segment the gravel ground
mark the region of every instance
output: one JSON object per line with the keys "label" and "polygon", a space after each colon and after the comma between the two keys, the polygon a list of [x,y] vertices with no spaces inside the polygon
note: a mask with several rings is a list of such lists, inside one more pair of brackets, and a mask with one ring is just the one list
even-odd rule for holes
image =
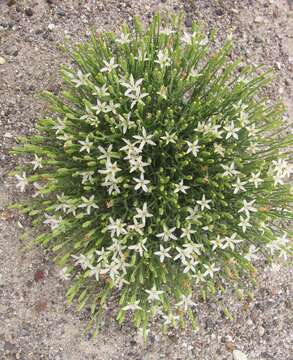
{"label": "gravel ground", "polygon": [[293,78],[293,0],[286,0],[95,0],[45,0],[0,0],[0,218],[1,233],[0,238],[0,359],[13,359],[32,360],[36,359],[73,360],[93,359],[97,360],[124,359],[149,360],[165,359],[176,360],[231,360],[234,348],[243,351],[249,360],[293,360],[292,270],[276,266],[274,270],[262,269],[258,276],[259,286],[255,291],[255,299],[240,301],[230,292],[223,297],[234,319],[227,320],[222,312],[213,302],[198,305],[199,329],[196,333],[189,330],[182,332],[174,331],[163,337],[154,324],[147,344],[143,344],[130,324],[119,327],[111,317],[107,318],[103,332],[93,339],[90,334],[82,334],[87,318],[87,313],[78,314],[65,301],[66,283],[60,279],[58,270],[53,264],[52,258],[36,247],[23,251],[24,240],[20,240],[20,235],[30,226],[14,212],[8,210],[4,207],[20,197],[15,191],[13,181],[6,175],[15,164],[8,151],[16,142],[16,136],[33,132],[34,121],[45,106],[37,96],[40,90],[49,89],[55,92],[59,91],[58,66],[65,61],[59,47],[66,36],[74,41],[85,40],[91,27],[99,30],[114,29],[124,21],[130,21],[133,15],[140,14],[146,22],[155,10],[182,11],[186,12],[186,27],[190,26],[192,18],[199,20],[207,31],[213,28],[219,29],[219,44],[227,32],[232,32],[235,40],[235,50],[232,57],[242,56],[245,62],[255,64],[261,63],[276,68],[276,80],[267,93],[274,99],[282,97],[288,108],[286,119],[293,118],[292,84]]}

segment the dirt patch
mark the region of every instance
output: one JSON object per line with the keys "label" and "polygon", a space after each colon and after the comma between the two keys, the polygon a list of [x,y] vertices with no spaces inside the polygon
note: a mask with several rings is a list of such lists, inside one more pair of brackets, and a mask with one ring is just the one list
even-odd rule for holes
{"label": "dirt patch", "polygon": [[287,0],[191,0],[179,1],[171,0],[99,0],[64,0],[6,1],[0,0],[0,115],[0,300],[0,359],[15,359],[32,360],[36,359],[73,360],[93,359],[98,360],[123,359],[217,360],[232,359],[231,353],[235,348],[244,351],[251,360],[292,360],[293,323],[292,318],[292,271],[282,268],[273,271],[265,270],[259,276],[260,285],[253,300],[241,302],[229,293],[222,300],[227,303],[234,320],[227,320],[222,310],[212,302],[198,305],[199,331],[195,333],[188,329],[184,332],[174,331],[163,337],[154,324],[147,345],[142,345],[134,330],[129,324],[119,327],[110,317],[105,320],[104,330],[96,339],[92,339],[90,334],[82,334],[87,318],[87,313],[78,314],[65,303],[66,282],[60,281],[58,269],[53,266],[52,258],[41,249],[21,250],[26,240],[20,240],[20,236],[29,227],[24,220],[3,207],[18,198],[12,180],[6,175],[16,162],[9,154],[9,150],[16,142],[16,137],[33,131],[34,123],[44,107],[37,94],[46,88],[58,93],[59,87],[58,67],[65,61],[60,46],[66,37],[75,42],[85,40],[91,27],[100,31],[107,29],[115,30],[123,21],[131,22],[132,15],[141,15],[146,22],[156,10],[186,12],[186,27],[190,26],[192,19],[200,20],[207,32],[215,28],[219,30],[219,45],[227,33],[232,32],[235,42],[233,57],[241,56],[245,63],[257,64],[262,63],[276,69],[276,80],[267,93],[272,99],[283,98],[288,107],[284,122],[293,116],[292,86],[293,80],[293,13]]}

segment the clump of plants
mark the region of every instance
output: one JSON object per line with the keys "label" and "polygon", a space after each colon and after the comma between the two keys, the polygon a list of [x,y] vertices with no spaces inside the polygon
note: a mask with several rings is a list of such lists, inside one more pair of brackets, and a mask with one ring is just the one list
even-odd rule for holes
{"label": "clump of plants", "polygon": [[239,288],[244,278],[254,278],[256,270],[254,264],[257,259],[270,259],[275,255],[287,258],[291,250],[287,225],[291,217],[292,190],[288,182],[292,167],[289,162],[289,149],[292,144],[292,135],[286,135],[282,121],[283,107],[279,104],[273,105],[262,96],[263,87],[271,80],[271,73],[255,74],[255,69],[230,60],[231,44],[230,38],[220,50],[211,51],[208,40],[195,23],[190,33],[185,31],[180,18],[164,21],[157,14],[146,30],[137,18],[132,29],[125,25],[120,33],[92,34],[89,42],[74,47],[70,52],[74,65],[62,68],[63,90],[59,95],[44,93],[50,105],[50,113],[38,122],[36,135],[21,139],[22,145],[14,149],[15,154],[25,155],[29,160],[15,172],[19,190],[34,189],[34,194],[26,203],[16,206],[33,218],[32,224],[41,231],[35,240],[55,253],[57,262],[63,269],[63,275],[73,281],[68,293],[69,302],[75,298],[79,309],[91,307],[91,325],[97,327],[109,303],[116,302],[117,320],[122,323],[127,314],[132,315],[133,323],[146,334],[150,320],[155,317],[166,327],[185,324],[188,318],[195,326],[195,293],[205,299],[233,284]]}

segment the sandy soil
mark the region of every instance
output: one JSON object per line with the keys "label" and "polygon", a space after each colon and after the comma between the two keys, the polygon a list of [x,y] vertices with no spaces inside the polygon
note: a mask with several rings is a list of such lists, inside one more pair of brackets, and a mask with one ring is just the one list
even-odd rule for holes
{"label": "sandy soil", "polygon": [[7,210],[4,206],[20,198],[8,173],[15,164],[8,151],[16,142],[16,136],[32,132],[35,121],[45,106],[37,96],[42,89],[49,89],[57,93],[59,89],[58,67],[66,60],[59,48],[66,36],[73,41],[85,40],[91,27],[101,30],[116,29],[123,21],[130,21],[133,15],[140,14],[146,22],[155,10],[180,11],[186,12],[186,27],[190,26],[191,19],[198,19],[207,31],[213,28],[219,29],[219,45],[227,32],[232,32],[235,40],[234,57],[241,55],[246,63],[263,63],[276,69],[276,81],[267,93],[274,99],[282,97],[289,108],[285,118],[293,117],[292,87],[293,81],[293,5],[291,0],[98,0],[61,0],[0,0],[0,228],[0,359],[37,360],[41,359],[70,360],[93,359],[97,360],[124,359],[149,360],[165,359],[176,360],[232,360],[232,350],[238,349],[244,352],[250,360],[293,360],[292,270],[281,267],[274,271],[263,269],[258,276],[259,284],[253,300],[240,301],[230,293],[223,298],[234,318],[227,320],[222,312],[213,302],[198,305],[199,331],[174,331],[163,337],[154,325],[147,344],[143,345],[135,331],[128,323],[119,328],[110,316],[106,320],[103,332],[93,340],[90,334],[82,334],[87,318],[87,313],[78,314],[65,302],[66,282],[61,281],[50,255],[35,247],[24,251],[23,244],[28,242],[19,238],[30,226],[14,212]]}

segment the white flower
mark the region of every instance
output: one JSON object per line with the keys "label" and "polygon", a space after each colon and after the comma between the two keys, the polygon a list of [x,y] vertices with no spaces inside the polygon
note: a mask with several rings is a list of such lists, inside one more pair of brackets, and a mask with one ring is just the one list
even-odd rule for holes
{"label": "white flower", "polygon": [[138,55],[135,57],[133,57],[137,60],[142,62],[147,61],[150,59],[145,56],[145,51],[143,49],[139,48],[138,51]]}
{"label": "white flower", "polygon": [[171,248],[172,247],[166,248],[164,248],[161,244],[160,246],[160,250],[156,252],[154,252],[154,254],[160,257],[160,261],[161,263],[164,262],[165,257],[171,258],[171,254],[170,256],[169,252]]}
{"label": "white flower", "polygon": [[119,126],[123,128],[122,129],[123,134],[125,134],[128,129],[135,128],[136,126],[136,124],[132,121],[130,121],[131,113],[132,112],[129,112],[126,117],[119,114],[118,113],[119,121]]}
{"label": "white flower", "polygon": [[254,204],[255,200],[253,200],[249,202],[248,202],[245,200],[243,200],[243,206],[239,211],[238,209],[239,214],[241,212],[245,212],[246,216],[248,217],[251,215],[248,213],[252,212],[256,212],[258,210],[252,206]]}
{"label": "white flower", "polygon": [[92,106],[92,110],[96,110],[95,111],[97,115],[101,113],[106,113],[110,111],[110,110],[106,102],[101,102],[98,98],[96,101],[96,105],[94,106]]}
{"label": "white flower", "polygon": [[191,224],[188,224],[188,226],[184,228],[181,228],[182,233],[180,237],[181,238],[186,238],[191,241],[191,236],[194,232],[195,234],[195,230],[192,230],[191,228]]}
{"label": "white flower", "polygon": [[102,87],[94,86],[95,90],[92,94],[99,97],[100,98],[102,98],[110,95],[109,91],[108,93],[108,88],[105,83]]}
{"label": "white flower", "polygon": [[86,151],[88,153],[90,153],[90,151],[93,145],[93,142],[90,141],[88,137],[89,136],[87,136],[85,141],[78,141],[82,146],[79,151],[79,152]]}
{"label": "white flower", "polygon": [[262,183],[264,180],[260,178],[261,173],[260,171],[257,173],[253,173],[252,171],[251,175],[251,179],[250,177],[249,182],[253,183],[256,189],[257,187],[258,189],[258,185]]}
{"label": "white flower", "polygon": [[104,72],[109,72],[109,73],[113,71],[113,70],[119,66],[118,64],[115,64],[115,60],[113,56],[108,63],[106,60],[103,60],[103,62],[105,65],[105,67],[104,67],[99,71]]}
{"label": "white flower", "polygon": [[157,60],[154,61],[159,64],[161,68],[163,68],[169,66],[170,66],[171,62],[169,61],[171,60],[168,55],[168,51],[166,50],[159,50],[157,56]]}
{"label": "white flower", "polygon": [[104,174],[107,176],[107,180],[112,180],[114,179],[117,172],[121,171],[122,170],[118,167],[117,162],[112,163],[111,160],[107,160],[106,165],[106,169],[104,170],[98,170],[99,173]]}
{"label": "white flower", "polygon": [[216,239],[211,241],[212,247],[212,249],[213,251],[217,249],[218,248],[223,249],[224,247],[223,248],[224,240],[226,239],[221,239],[219,235],[218,234]]}
{"label": "white flower", "polygon": [[16,185],[17,188],[20,188],[20,191],[23,192],[25,191],[25,187],[28,186],[29,183],[25,172],[24,173],[23,171],[22,176],[17,174],[18,175],[15,175],[16,178],[18,182]]}
{"label": "white flower", "polygon": [[158,291],[154,285],[152,288],[153,289],[147,290],[144,291],[147,292],[149,294],[148,298],[147,298],[149,302],[152,302],[157,300],[160,301],[160,295],[164,293],[163,291],[159,290]]}
{"label": "white flower", "polygon": [[248,182],[241,182],[240,178],[238,177],[237,176],[236,182],[235,184],[231,184],[233,185],[231,186],[235,188],[233,193],[236,194],[241,191],[246,191],[246,188],[245,190],[244,185]]}
{"label": "white flower", "polygon": [[136,208],[137,213],[138,214],[133,217],[136,218],[141,219],[142,223],[145,224],[146,220],[146,218],[149,218],[154,216],[150,213],[148,211],[147,207],[147,203],[145,202],[142,209]]}
{"label": "white flower", "polygon": [[89,266],[90,270],[89,272],[89,276],[94,276],[97,282],[98,280],[99,282],[101,270],[101,265],[99,264],[96,266],[89,265],[91,266]]}
{"label": "white flower", "polygon": [[138,304],[141,302],[138,300],[133,303],[123,307],[122,310],[126,311],[129,310],[135,311],[136,310],[141,310],[141,308]]}
{"label": "white flower", "polygon": [[134,224],[128,225],[128,230],[134,231],[140,234],[141,235],[143,235],[143,229],[145,225],[144,223],[139,223],[135,217],[134,220]]}
{"label": "white flower", "polygon": [[285,160],[280,158],[280,159],[271,161],[273,166],[274,166],[274,170],[277,174],[281,174],[285,176],[290,176],[290,175],[292,171],[292,165],[291,165]]}
{"label": "white flower", "polygon": [[33,185],[36,190],[38,190],[31,196],[34,197],[41,196],[42,199],[44,196],[42,192],[41,191],[44,187],[39,184],[38,182],[34,182]]}
{"label": "white flower", "polygon": [[214,150],[215,148],[214,152],[218,154],[222,157],[226,156],[225,155],[225,151],[224,147],[220,144],[214,143]]}
{"label": "white flower", "polygon": [[229,165],[225,165],[221,164],[221,165],[225,171],[223,174],[223,176],[226,176],[231,177],[235,175],[239,174],[239,170],[238,172],[235,168],[235,164],[234,161]]}
{"label": "white flower", "polygon": [[132,41],[129,38],[129,34],[121,33],[119,38],[116,39],[116,42],[122,44],[122,45],[130,43]]}
{"label": "white flower", "polygon": [[148,95],[150,94],[148,93],[141,93],[139,88],[136,92],[128,94],[127,97],[130,97],[128,98],[132,99],[131,105],[131,109],[137,104],[145,105],[145,104],[142,99]]}
{"label": "white flower", "polygon": [[150,165],[150,163],[143,162],[142,157],[143,156],[132,157],[132,155],[129,159],[130,167],[131,167],[130,172],[131,173],[135,171],[141,171],[139,172],[144,173],[144,167]]}
{"label": "white flower", "polygon": [[65,281],[69,280],[71,276],[69,272],[68,273],[68,269],[69,268],[66,267],[62,268],[59,272],[59,276],[61,280],[65,280]]}
{"label": "white flower", "polygon": [[259,131],[255,128],[255,124],[250,125],[252,126],[246,126],[247,132],[248,130],[248,135],[251,137],[255,137],[257,135],[257,131]]}
{"label": "white flower", "polygon": [[117,114],[117,113],[116,109],[120,107],[120,104],[118,103],[115,104],[112,99],[111,101],[110,99],[110,101],[107,106],[106,111],[107,112],[112,112],[113,114]]}
{"label": "white flower", "polygon": [[39,168],[43,168],[42,163],[42,158],[39,158],[35,153],[35,159],[32,161],[31,162],[32,165],[34,165],[33,170],[35,170]]}
{"label": "white flower", "polygon": [[198,264],[198,261],[196,261],[193,259],[187,260],[183,259],[182,262],[185,267],[184,266],[183,273],[191,272],[194,273],[196,272],[195,266]]}
{"label": "white flower", "polygon": [[208,204],[212,202],[212,200],[206,200],[205,195],[206,194],[203,194],[202,199],[203,200],[198,200],[195,202],[201,206],[201,210],[202,212],[205,208],[207,209],[211,209],[210,205]]}
{"label": "white flower", "polygon": [[214,274],[214,273],[219,271],[221,269],[216,267],[215,263],[213,263],[209,265],[203,264],[203,266],[204,266],[206,270],[203,275],[203,276],[207,277],[208,276],[212,278],[213,280]]}
{"label": "white flower", "polygon": [[255,246],[256,245],[250,245],[249,249],[247,253],[248,254],[245,254],[244,258],[249,261],[253,261],[258,259],[259,257],[256,255],[254,254],[258,251]]}
{"label": "white flower", "polygon": [[94,171],[87,171],[85,172],[80,173],[81,177],[82,175],[82,184],[86,184],[88,182],[93,183],[93,178],[92,176],[94,175]]}
{"label": "white flower", "polygon": [[193,221],[197,221],[203,216],[199,213],[199,209],[198,206],[193,207],[195,208],[190,208],[190,207],[186,210],[188,211],[190,215],[185,219]]}
{"label": "white flower", "polygon": [[92,254],[86,255],[81,254],[79,255],[72,255],[71,257],[76,260],[75,261],[74,263],[77,267],[77,265],[80,265],[83,270],[87,270],[85,269],[90,268],[93,260],[93,256]]}
{"label": "white flower", "polygon": [[171,324],[175,327],[179,319],[179,316],[171,314],[165,315],[167,314],[163,314],[163,317],[165,321],[164,320],[164,325],[166,326]]}
{"label": "white flower", "polygon": [[188,149],[186,153],[188,154],[188,153],[192,152],[192,154],[196,157],[199,151],[200,147],[198,144],[198,140],[193,141],[192,143],[188,141],[186,141],[187,145],[188,145]]}
{"label": "white flower", "polygon": [[126,81],[128,80],[122,79],[119,83],[127,89],[124,94],[127,96],[128,95],[133,92],[133,93],[140,92],[141,88],[141,85],[144,79],[142,78],[139,79],[135,81],[133,75],[131,74],[129,78],[129,82]]}
{"label": "white flower", "polygon": [[150,182],[149,180],[144,179],[144,175],[142,172],[139,179],[137,178],[133,178],[134,180],[137,184],[136,184],[134,189],[137,190],[139,190],[141,188],[144,192],[148,192],[147,184],[151,183]]}
{"label": "white flower", "polygon": [[240,115],[240,120],[239,118],[240,124],[243,128],[244,126],[248,125],[249,121],[249,117],[248,115],[245,111],[241,110]]}
{"label": "white flower", "polygon": [[165,225],[163,225],[163,232],[156,235],[157,236],[155,237],[162,238],[163,241],[168,241],[170,239],[176,240],[177,238],[173,233],[176,229],[176,227],[174,227],[170,229]]}
{"label": "white flower", "polygon": [[183,307],[184,311],[187,312],[187,310],[191,307],[196,305],[192,300],[192,294],[187,295],[187,296],[182,294],[180,298],[181,298],[181,301],[176,304],[177,307]]}
{"label": "white flower", "polygon": [[63,132],[63,131],[65,128],[65,122],[59,118],[57,118],[56,121],[56,123],[53,127],[54,130],[56,130],[55,133],[58,134],[62,132]]}
{"label": "white flower", "polygon": [[233,233],[230,237],[225,237],[224,240],[225,242],[223,246],[223,249],[225,249],[229,247],[230,249],[234,251],[235,247],[235,244],[242,242],[243,240],[236,239],[237,235],[237,233]]}
{"label": "white flower", "polygon": [[113,147],[112,144],[110,144],[107,149],[106,151],[105,148],[101,146],[98,146],[98,150],[103,154],[98,157],[98,160],[106,159],[107,161],[107,162],[111,160],[112,152]]}
{"label": "white flower", "polygon": [[183,185],[183,180],[181,180],[179,184],[175,184],[175,188],[174,192],[176,193],[181,192],[185,194],[186,194],[186,190],[190,188],[191,187]]}
{"label": "white flower", "polygon": [[157,144],[155,142],[151,140],[154,135],[147,135],[145,128],[143,126],[142,131],[142,135],[135,135],[132,137],[138,140],[140,144],[140,148],[142,148],[147,144],[154,146]]}
{"label": "white flower", "polygon": [[88,83],[88,76],[89,78],[90,74],[83,74],[81,70],[78,70],[76,75],[78,76],[76,77],[72,74],[71,73],[67,73],[69,76],[71,80],[75,85],[76,89],[77,88],[83,85],[87,85]]}
{"label": "white flower", "polygon": [[250,142],[249,148],[248,146],[247,149],[248,153],[252,154],[256,154],[257,150],[257,144],[255,143]]}
{"label": "white flower", "polygon": [[245,218],[241,216],[240,215],[240,220],[241,220],[239,224],[237,225],[243,228],[242,229],[243,233],[245,233],[247,229],[247,228],[252,226],[249,222],[250,218],[248,217],[249,218]]}
{"label": "white flower", "polygon": [[231,121],[231,123],[225,126],[224,125],[224,129],[227,131],[226,138],[227,139],[229,139],[231,137],[237,139],[238,139],[238,135],[237,133],[240,129],[241,128],[236,128],[234,125],[234,121]]}
{"label": "white flower", "polygon": [[147,238],[143,238],[145,239],[141,239],[137,244],[129,246],[128,248],[131,250],[133,250],[137,252],[138,252],[141,257],[143,256],[144,252],[147,252],[147,247],[146,249],[145,245],[147,241]]}
{"label": "white flower", "polygon": [[167,145],[170,143],[176,143],[177,136],[176,133],[170,134],[167,132],[165,132],[165,136],[163,136],[160,138],[166,142],[166,146]]}
{"label": "white flower", "polygon": [[114,237],[116,234],[119,238],[120,235],[127,234],[127,230],[125,228],[126,224],[121,221],[123,220],[119,219],[119,218],[114,221],[115,220],[111,217],[109,217],[110,224],[107,227],[107,228],[111,233],[111,237]]}
{"label": "white flower", "polygon": [[62,223],[62,219],[61,215],[58,219],[56,216],[47,214],[45,213],[46,220],[43,221],[43,224],[48,224],[51,228],[51,230],[53,230],[60,226],[61,221]]}
{"label": "white flower", "polygon": [[191,45],[192,43],[192,41],[196,35],[196,33],[195,32],[191,34],[186,32],[185,31],[182,38],[182,42],[188,45]]}
{"label": "white flower", "polygon": [[97,209],[99,208],[97,204],[95,204],[94,200],[95,196],[93,194],[88,200],[85,196],[81,196],[81,200],[84,202],[77,207],[82,208],[86,208],[87,213],[89,216],[91,212],[91,208],[95,208]]}

